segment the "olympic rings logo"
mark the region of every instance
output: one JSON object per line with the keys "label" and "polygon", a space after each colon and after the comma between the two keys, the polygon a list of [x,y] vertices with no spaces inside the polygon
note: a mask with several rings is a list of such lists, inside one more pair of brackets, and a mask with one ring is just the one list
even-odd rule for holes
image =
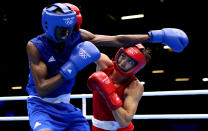
{"label": "olympic rings logo", "polygon": [[80,48],[79,52],[79,56],[83,59],[86,59],[91,57],[84,49]]}
{"label": "olympic rings logo", "polygon": [[65,18],[63,19],[66,24],[69,25],[73,24],[75,17],[68,17],[70,18]]}

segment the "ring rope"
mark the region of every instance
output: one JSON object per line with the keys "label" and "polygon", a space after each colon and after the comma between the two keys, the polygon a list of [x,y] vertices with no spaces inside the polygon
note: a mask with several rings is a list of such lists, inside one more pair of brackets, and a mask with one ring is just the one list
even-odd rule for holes
{"label": "ring rope", "polygon": [[[150,115],[134,115],[133,119],[208,119],[208,114],[152,114]],[[145,92],[144,91],[143,96],[164,96],[183,95],[206,95],[208,94],[208,90],[185,90],[181,91],[163,91]],[[91,120],[92,119],[92,115],[86,115],[86,99],[88,98],[92,98],[92,94],[74,94],[70,96],[73,99],[77,99],[81,98],[82,100],[82,112],[84,116],[85,116],[87,120]],[[28,116],[16,116],[12,117],[0,117],[0,121],[22,121],[29,120]],[[29,97],[27,96],[12,96],[8,97],[0,97],[0,101],[8,101],[21,100],[25,100]]]}
{"label": "ring rope", "polygon": [[[152,115],[148,114],[144,114],[146,115],[134,115],[133,119],[141,119],[139,120],[144,119],[208,119],[208,114],[150,114]],[[0,121],[25,121],[29,120],[29,117],[27,116],[16,116],[14,117],[0,117]],[[85,116],[87,120],[92,120],[92,115],[87,115]]]}
{"label": "ring rope", "polygon": [[[208,90],[184,90],[182,91],[159,91],[149,92],[145,92],[144,91],[143,96],[166,96],[181,95],[206,95],[208,94]],[[26,100],[28,96],[11,96],[7,97],[0,97],[0,101],[7,100],[5,101],[21,100]],[[72,99],[85,98],[92,98],[92,94],[74,94],[70,96]]]}

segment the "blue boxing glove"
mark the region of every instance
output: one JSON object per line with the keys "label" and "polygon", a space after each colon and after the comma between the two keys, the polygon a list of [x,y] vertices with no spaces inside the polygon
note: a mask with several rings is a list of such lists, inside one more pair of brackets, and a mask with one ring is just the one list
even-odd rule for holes
{"label": "blue boxing glove", "polygon": [[149,36],[150,37],[149,42],[154,43],[161,43],[169,46],[170,48],[176,52],[182,52],[184,48],[188,45],[189,41],[187,36],[186,33],[179,29],[171,28],[165,28],[161,30],[155,30],[148,32]]}
{"label": "blue boxing glove", "polygon": [[68,61],[61,67],[59,73],[67,80],[75,77],[78,71],[82,70],[85,67],[89,64],[99,59],[101,55],[100,52],[95,45],[88,41],[84,41],[86,42],[82,42],[74,48],[70,56]]}

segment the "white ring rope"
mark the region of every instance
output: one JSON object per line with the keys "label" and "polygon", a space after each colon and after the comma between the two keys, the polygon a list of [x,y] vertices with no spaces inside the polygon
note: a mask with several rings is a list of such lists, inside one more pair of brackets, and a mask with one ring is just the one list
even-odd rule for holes
{"label": "white ring rope", "polygon": [[[182,91],[159,91],[149,92],[145,92],[144,91],[143,96],[166,96],[181,95],[206,95],[208,94],[208,90],[184,90]],[[11,96],[9,97],[0,97],[0,101],[6,100],[5,101],[21,100],[26,100],[28,96]],[[92,94],[76,94],[69,96],[73,99],[84,98],[92,98]]]}
{"label": "white ring rope", "polygon": [[[144,119],[208,119],[208,114],[150,114],[152,115],[148,114],[144,114],[146,115],[134,115],[133,119],[141,119],[139,120]],[[27,116],[17,116],[15,117],[0,117],[0,121],[25,121],[29,120],[29,117]],[[92,120],[92,115],[87,115],[85,116],[87,120]]]}
{"label": "white ring rope", "polygon": [[[208,119],[208,114],[152,114],[150,115],[135,115],[133,119]],[[145,92],[144,91],[143,96],[165,96],[182,95],[206,95],[208,94],[208,90],[185,90],[183,91],[161,91],[149,92]],[[73,99],[77,99],[81,98],[82,100],[82,111],[84,116],[89,120],[93,119],[92,118],[92,115],[86,115],[86,99],[88,98],[92,98],[92,94],[76,94],[69,96]],[[20,121],[29,120],[28,116],[17,116],[13,117],[0,117],[0,121]],[[10,97],[0,97],[0,101],[7,101],[22,100],[26,100],[28,96],[12,96]]]}

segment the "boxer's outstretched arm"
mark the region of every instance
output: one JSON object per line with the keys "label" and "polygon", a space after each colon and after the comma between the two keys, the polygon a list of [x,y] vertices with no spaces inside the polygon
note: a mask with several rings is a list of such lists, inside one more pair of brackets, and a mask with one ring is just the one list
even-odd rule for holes
{"label": "boxer's outstretched arm", "polygon": [[89,41],[96,45],[97,46],[115,47],[127,47],[137,44],[141,42],[145,42],[149,40],[149,35],[147,34],[143,34],[127,35],[116,35],[112,36],[106,35],[100,35],[94,34],[90,32],[83,29],[78,30],[81,32],[82,39],[85,41]]}
{"label": "boxer's outstretched arm", "polygon": [[55,76],[50,78],[49,80],[47,77],[48,73],[46,64],[41,60],[41,57],[37,49],[33,43],[31,42],[30,41],[27,45],[27,53],[29,61],[29,62],[31,69],[35,84],[37,92],[42,97],[48,96],[47,95],[56,89],[64,82],[64,78],[59,74]]}
{"label": "boxer's outstretched arm", "polygon": [[133,117],[135,114],[140,100],[144,91],[144,87],[142,86],[138,80],[134,80],[124,91],[124,95],[126,95],[123,106],[118,108],[117,109],[112,111],[113,115],[115,119],[119,124],[122,127],[127,127],[133,118]]}

